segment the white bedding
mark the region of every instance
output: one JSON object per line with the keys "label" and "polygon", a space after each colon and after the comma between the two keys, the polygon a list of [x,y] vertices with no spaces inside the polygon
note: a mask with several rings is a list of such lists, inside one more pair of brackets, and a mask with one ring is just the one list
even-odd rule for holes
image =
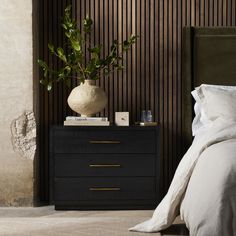
{"label": "white bedding", "polygon": [[236,152],[236,121],[232,120],[225,120],[218,117],[206,130],[201,131],[195,138],[192,145],[182,159],[176,171],[168,192],[156,209],[151,219],[137,225],[129,230],[135,231],[148,232],[156,232],[169,227],[180,212],[180,204],[181,206],[181,214],[185,221],[190,231],[190,236],[231,236],[236,235]]}
{"label": "white bedding", "polygon": [[190,230],[190,235],[207,236],[232,236],[236,235],[236,139],[229,139],[229,140],[214,144],[205,150],[201,155],[195,167],[191,177],[184,197],[180,207],[181,216]]}

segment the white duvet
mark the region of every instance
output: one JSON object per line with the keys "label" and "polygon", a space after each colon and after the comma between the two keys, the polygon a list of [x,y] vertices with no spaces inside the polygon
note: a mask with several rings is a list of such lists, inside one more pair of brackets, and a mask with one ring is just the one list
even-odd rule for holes
{"label": "white duvet", "polygon": [[165,229],[170,226],[178,214],[180,213],[190,231],[190,236],[232,236],[236,235],[236,121],[217,118],[208,128],[197,135],[194,140],[192,145],[182,159],[176,171],[168,192],[156,209],[151,219],[137,225],[129,230],[135,231],[148,232],[156,232]]}

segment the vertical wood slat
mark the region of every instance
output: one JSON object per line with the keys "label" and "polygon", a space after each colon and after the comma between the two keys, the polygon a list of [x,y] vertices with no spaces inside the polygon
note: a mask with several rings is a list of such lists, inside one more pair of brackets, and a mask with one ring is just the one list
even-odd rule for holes
{"label": "vertical wood slat", "polygon": [[[118,10],[117,14],[118,22],[117,38],[119,42],[121,42],[123,38],[123,16],[122,14],[123,0],[117,0],[118,7],[117,11]],[[122,111],[123,105],[123,82],[122,84],[123,78],[123,74],[120,70],[118,73],[117,79],[118,83],[117,92],[118,106],[118,110],[116,111]]]}
{"label": "vertical wood slat", "polygon": [[136,33],[139,37],[139,39],[136,43],[136,61],[135,59],[136,67],[136,118],[138,119],[140,116],[141,108],[140,110],[141,100],[141,82],[140,84],[141,76],[141,66],[140,68],[141,60],[141,26],[141,6],[140,1],[137,1],[136,4]]}
{"label": "vertical wood slat", "polygon": [[[128,0],[68,0],[64,1],[50,0],[39,1],[40,12],[39,17],[40,57],[50,63],[55,68],[60,67],[60,62],[49,56],[47,47],[48,41],[60,46],[65,40],[60,24],[65,5],[72,4],[73,14],[77,19],[79,25],[88,12],[94,22],[95,29],[92,42],[103,44],[103,55],[107,53],[114,39],[121,41],[125,39],[132,33],[139,35],[139,39],[130,52],[124,56],[126,61],[126,70],[122,72],[116,72],[108,78],[101,78],[97,83],[106,90],[109,98],[109,105],[98,115],[107,115],[111,121],[114,121],[114,112],[129,110],[131,122],[138,121],[142,109],[151,109],[154,117],[161,125],[161,159],[162,195],[166,192],[182,154],[181,141],[182,130],[181,115],[182,82],[181,75],[181,61],[182,27],[186,25],[199,26],[236,26],[236,10],[235,1],[231,0]],[[48,183],[49,159],[48,155],[49,129],[52,124],[62,124],[66,115],[75,114],[67,106],[67,96],[71,89],[78,83],[74,80],[70,89],[61,84],[56,85],[51,94],[47,93],[44,88],[40,87],[39,97],[40,107],[40,131],[39,136],[40,150],[41,200],[48,200]]]}
{"label": "vertical wood slat", "polygon": [[[131,76],[132,80],[131,85],[132,86],[131,93],[132,94],[131,107],[132,111],[131,120],[136,120],[138,119],[136,110],[137,106],[136,99],[136,86],[137,82],[136,77],[137,65],[136,60],[137,56],[136,52],[137,48],[137,44],[136,44],[132,46],[131,53],[131,58],[132,72]],[[136,34],[137,34],[136,29],[136,2],[134,1],[132,2],[131,3],[131,33]]]}

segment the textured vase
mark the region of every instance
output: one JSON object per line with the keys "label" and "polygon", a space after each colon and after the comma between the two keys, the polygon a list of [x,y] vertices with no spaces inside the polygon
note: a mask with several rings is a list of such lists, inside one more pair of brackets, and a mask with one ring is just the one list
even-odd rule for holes
{"label": "textured vase", "polygon": [[84,80],[86,81],[82,84],[74,88],[71,92],[69,96],[67,101],[70,108],[74,111],[78,113],[82,116],[88,117],[99,112],[104,109],[107,103],[107,96],[103,89],[95,85],[95,81],[93,80]]}

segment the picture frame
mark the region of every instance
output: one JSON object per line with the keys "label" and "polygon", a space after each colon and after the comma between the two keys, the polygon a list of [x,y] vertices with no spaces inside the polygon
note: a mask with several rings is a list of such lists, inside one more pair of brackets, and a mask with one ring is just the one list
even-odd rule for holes
{"label": "picture frame", "polygon": [[120,126],[129,126],[129,112],[115,112],[115,125]]}

